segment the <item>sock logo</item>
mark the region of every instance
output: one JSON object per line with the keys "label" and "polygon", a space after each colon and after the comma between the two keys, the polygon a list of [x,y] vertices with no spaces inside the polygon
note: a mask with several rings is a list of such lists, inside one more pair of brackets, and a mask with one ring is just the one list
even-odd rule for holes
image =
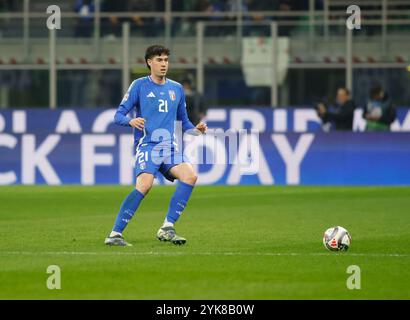
{"label": "sock logo", "polygon": [[185,204],[180,202],[179,202],[176,204],[182,208],[182,211],[185,207]]}
{"label": "sock logo", "polygon": [[131,217],[132,217],[134,213],[130,210],[125,210],[125,213]]}

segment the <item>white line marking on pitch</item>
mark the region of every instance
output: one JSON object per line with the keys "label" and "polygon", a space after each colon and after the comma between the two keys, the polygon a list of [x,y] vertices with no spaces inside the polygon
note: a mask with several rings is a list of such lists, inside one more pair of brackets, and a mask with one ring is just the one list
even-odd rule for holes
{"label": "white line marking on pitch", "polygon": [[[208,256],[217,255],[228,256],[335,256],[333,253],[252,253],[230,252],[151,252],[101,252],[86,252],[68,251],[46,252],[13,251],[2,251],[0,255],[97,255],[116,255],[139,256],[145,256],[143,255],[152,256]],[[410,257],[410,254],[380,253],[343,253],[336,256],[347,256],[346,257],[352,256],[375,257]]]}

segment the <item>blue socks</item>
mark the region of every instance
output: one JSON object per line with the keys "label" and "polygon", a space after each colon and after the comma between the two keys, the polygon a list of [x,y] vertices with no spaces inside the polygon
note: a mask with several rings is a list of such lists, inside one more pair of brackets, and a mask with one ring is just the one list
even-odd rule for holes
{"label": "blue socks", "polygon": [[126,197],[126,198],[122,204],[114,225],[113,231],[120,233],[122,233],[133,216],[137,209],[144,196],[142,193],[135,189]]}
{"label": "blue socks", "polygon": [[[166,222],[173,224],[177,221],[185,208],[193,190],[194,186],[178,181],[177,187],[171,199],[168,212],[166,218]],[[122,204],[114,225],[113,232],[122,233],[135,213],[144,196],[142,193],[135,189],[126,197],[126,198]]]}
{"label": "blue socks", "polygon": [[181,181],[178,181],[177,187],[172,198],[171,199],[168,212],[166,218],[166,222],[174,224],[179,218],[185,208],[193,190],[194,186],[185,183]]}

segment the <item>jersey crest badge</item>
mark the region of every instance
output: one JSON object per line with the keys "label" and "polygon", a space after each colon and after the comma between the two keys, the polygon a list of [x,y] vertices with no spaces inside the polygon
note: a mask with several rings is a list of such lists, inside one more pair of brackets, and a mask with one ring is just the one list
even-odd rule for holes
{"label": "jersey crest badge", "polygon": [[169,95],[171,100],[174,101],[176,100],[176,96],[174,91],[173,90],[169,90]]}

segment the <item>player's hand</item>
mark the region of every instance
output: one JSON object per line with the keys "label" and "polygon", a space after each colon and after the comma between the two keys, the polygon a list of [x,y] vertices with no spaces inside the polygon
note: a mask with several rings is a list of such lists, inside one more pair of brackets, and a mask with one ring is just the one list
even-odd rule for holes
{"label": "player's hand", "polygon": [[206,123],[202,122],[201,122],[197,124],[196,129],[200,131],[203,135],[206,132],[207,128],[207,127]]}
{"label": "player's hand", "polygon": [[135,118],[129,121],[130,126],[137,129],[142,130],[144,129],[145,123],[145,119],[140,117],[136,118]]}

